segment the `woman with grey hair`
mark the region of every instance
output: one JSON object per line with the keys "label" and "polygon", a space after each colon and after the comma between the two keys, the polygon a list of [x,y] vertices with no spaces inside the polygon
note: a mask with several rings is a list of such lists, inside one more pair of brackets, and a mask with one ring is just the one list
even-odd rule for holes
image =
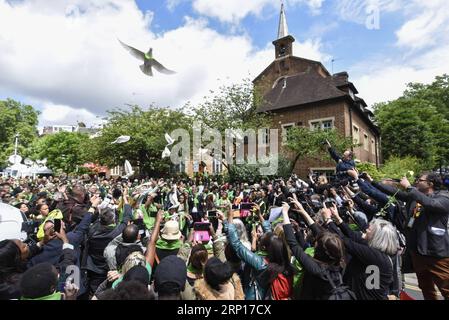
{"label": "woman with grey hair", "polygon": [[249,240],[248,234],[246,228],[244,224],[240,219],[236,218],[234,219],[233,220],[233,224],[236,226],[237,234],[240,240],[244,246],[250,250],[251,250],[251,243]]}
{"label": "woman with grey hair", "polygon": [[352,231],[348,225],[341,219],[335,207],[330,210],[342,232],[345,247],[351,258],[345,271],[345,282],[349,285],[356,295],[358,300],[388,300],[394,280],[395,272],[394,260],[398,250],[399,245],[396,228],[388,221],[381,219],[372,219],[368,228],[364,234]]}

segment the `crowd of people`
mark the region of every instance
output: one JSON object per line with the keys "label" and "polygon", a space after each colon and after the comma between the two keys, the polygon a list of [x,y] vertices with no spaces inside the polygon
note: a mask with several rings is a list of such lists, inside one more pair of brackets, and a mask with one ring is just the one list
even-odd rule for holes
{"label": "crowd of people", "polygon": [[294,175],[288,178],[220,184],[212,179],[109,179],[92,176],[75,178],[66,176],[31,179],[1,178],[0,183],[1,202],[15,206],[28,221],[23,225],[28,234],[27,240],[5,239],[0,242],[0,299],[45,300],[125,300],[130,299],[147,300],[383,300],[400,299],[404,289],[404,273],[416,273],[419,285],[425,299],[437,299],[437,288],[445,299],[449,299],[449,196],[439,175],[434,173],[422,173],[415,181],[387,179],[375,182],[368,174],[358,172],[349,150],[341,157],[330,148],[331,155],[337,163],[336,176],[331,179],[323,175],[301,179]]}

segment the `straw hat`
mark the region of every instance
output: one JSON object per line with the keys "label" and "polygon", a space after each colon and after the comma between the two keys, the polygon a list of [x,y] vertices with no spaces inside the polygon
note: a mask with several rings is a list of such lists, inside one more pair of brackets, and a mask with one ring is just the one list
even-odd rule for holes
{"label": "straw hat", "polygon": [[162,232],[161,237],[165,240],[179,240],[181,236],[181,233],[179,229],[179,225],[178,221],[170,220],[165,223],[164,227],[161,232]]}

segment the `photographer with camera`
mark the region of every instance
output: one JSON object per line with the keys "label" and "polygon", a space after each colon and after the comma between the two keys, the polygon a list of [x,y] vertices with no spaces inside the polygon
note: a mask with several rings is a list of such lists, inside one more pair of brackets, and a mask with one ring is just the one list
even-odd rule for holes
{"label": "photographer with camera", "polygon": [[337,153],[328,140],[326,140],[325,144],[330,155],[337,165],[336,166],[337,176],[339,179],[343,179],[348,177],[348,170],[354,170],[356,169],[356,165],[353,159],[354,153],[350,150],[346,150],[343,154],[342,156],[338,155]]}
{"label": "photographer with camera", "polygon": [[398,197],[402,200],[406,201],[410,218],[407,226],[409,231],[408,238],[409,246],[412,256],[413,266],[418,278],[418,283],[426,300],[438,300],[435,285],[447,301],[449,298],[449,235],[448,231],[449,209],[449,196],[448,192],[441,189],[442,185],[442,181],[438,174],[432,173],[423,173],[416,180],[413,187],[405,176],[399,184],[407,191],[403,193],[398,193]]}
{"label": "photographer with camera", "polygon": [[108,244],[119,235],[120,235],[132,219],[132,209],[128,202],[127,191],[122,194],[122,200],[124,204],[123,208],[124,212],[122,221],[117,224],[117,214],[116,210],[109,206],[101,209],[98,216],[89,229],[86,240],[82,262],[83,269],[87,271],[89,293],[94,294],[97,288],[106,278],[108,270],[108,265],[104,256],[104,251]]}

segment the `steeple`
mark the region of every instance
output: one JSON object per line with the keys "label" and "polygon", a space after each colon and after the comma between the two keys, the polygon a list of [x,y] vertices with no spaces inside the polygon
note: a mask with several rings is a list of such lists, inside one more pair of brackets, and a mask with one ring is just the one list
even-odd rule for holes
{"label": "steeple", "polygon": [[276,59],[281,57],[288,56],[293,54],[292,43],[296,40],[290,35],[289,35],[286,16],[284,8],[284,4],[282,2],[281,7],[278,30],[278,34],[277,38],[273,43],[275,46],[275,55]]}
{"label": "steeple", "polygon": [[284,5],[282,2],[281,7],[281,9],[279,22],[278,31],[278,35],[277,39],[280,39],[285,37],[290,34],[288,32],[288,27],[284,9]]}

